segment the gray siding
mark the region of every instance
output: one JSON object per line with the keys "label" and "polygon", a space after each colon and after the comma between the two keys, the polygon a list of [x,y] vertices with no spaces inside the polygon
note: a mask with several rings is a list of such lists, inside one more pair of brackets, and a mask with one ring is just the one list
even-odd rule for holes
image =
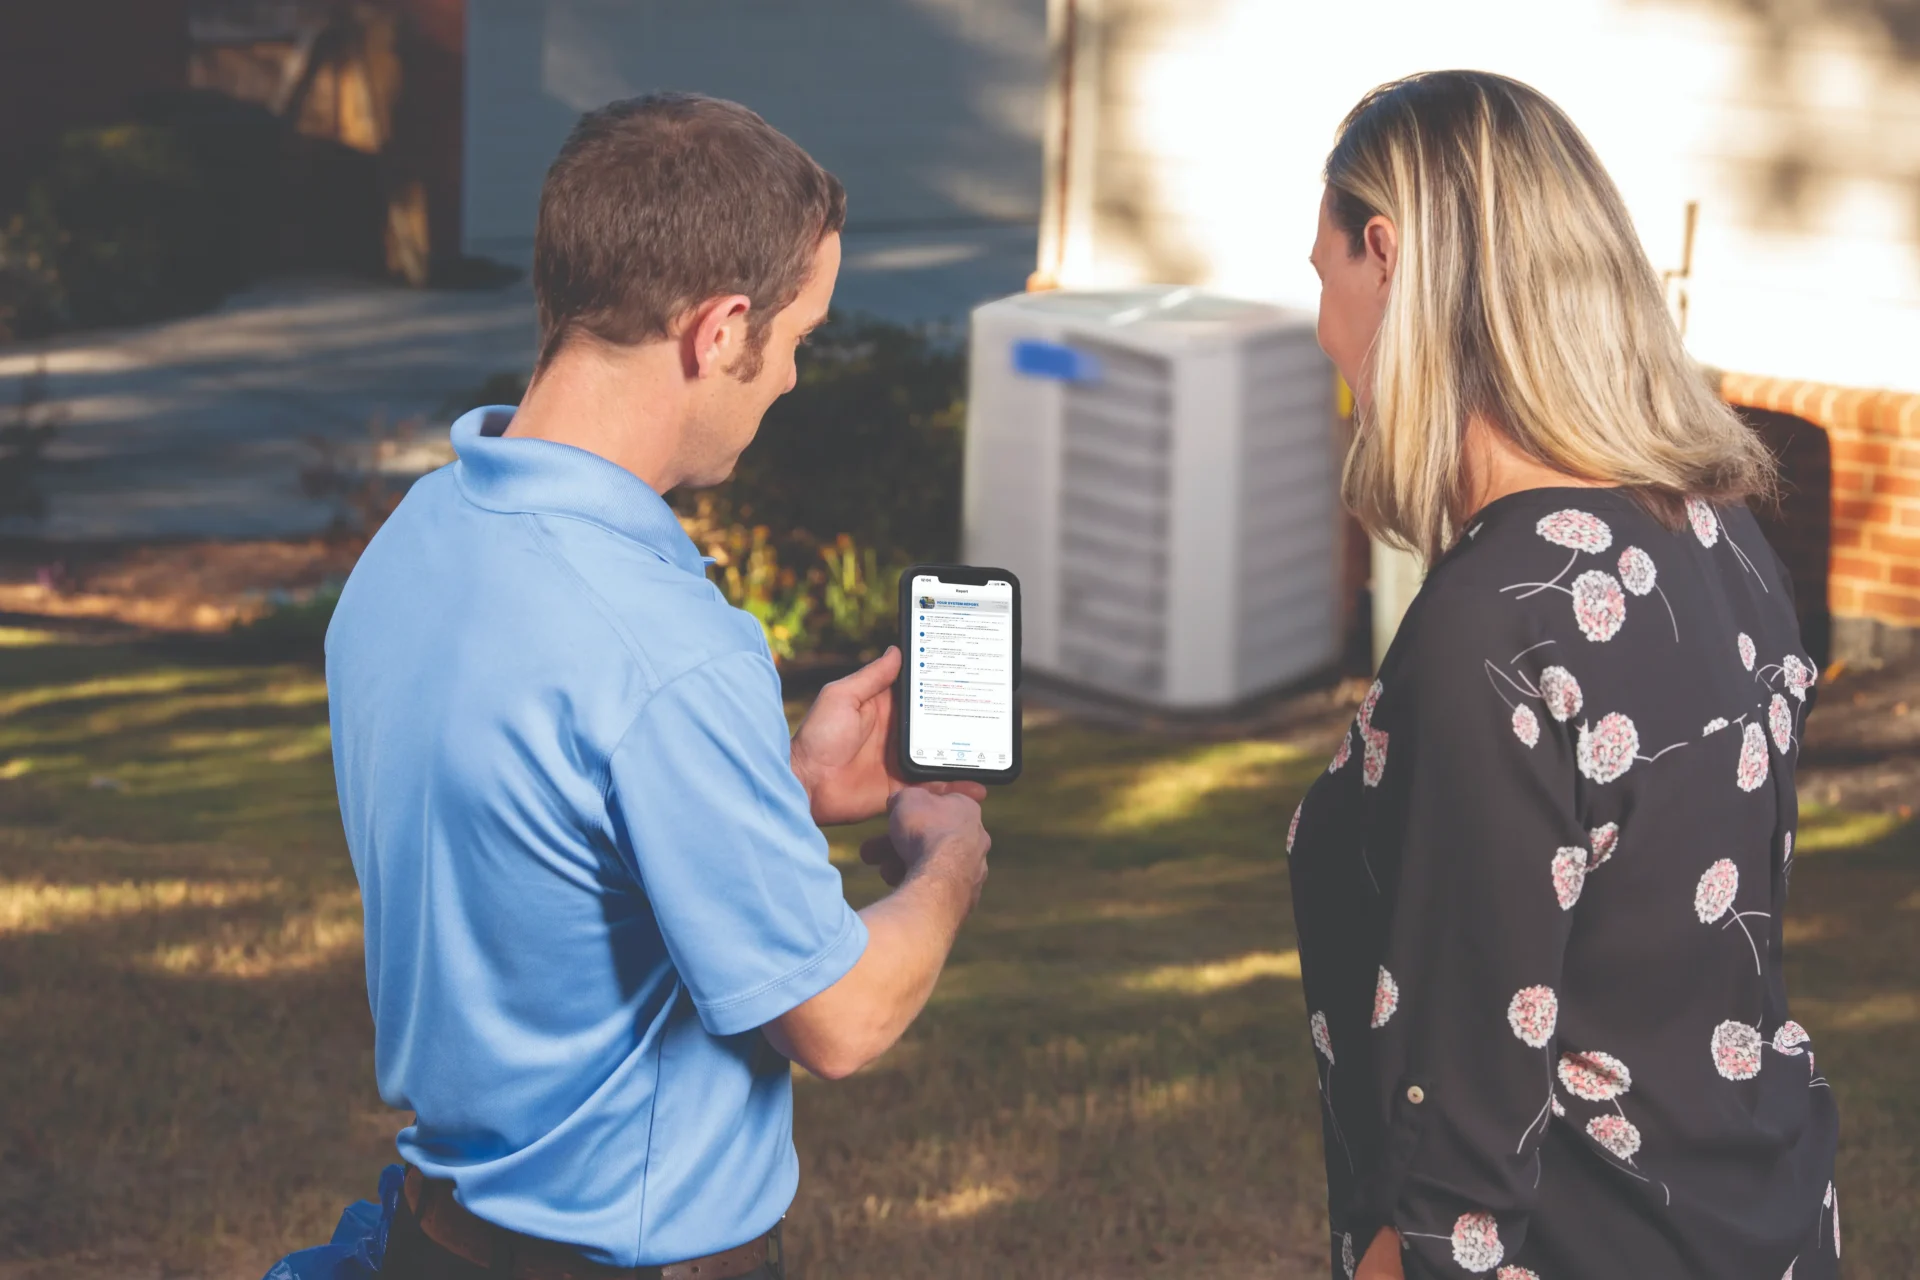
{"label": "gray siding", "polygon": [[579,113],[618,98],[660,89],[696,90],[742,101],[801,143],[843,180],[850,195],[850,228],[857,231],[954,227],[1035,220],[1041,188],[1041,105],[1047,57],[1044,0],[710,0],[697,6],[663,0],[469,0],[464,218],[467,251],[515,259],[531,244],[541,177]]}

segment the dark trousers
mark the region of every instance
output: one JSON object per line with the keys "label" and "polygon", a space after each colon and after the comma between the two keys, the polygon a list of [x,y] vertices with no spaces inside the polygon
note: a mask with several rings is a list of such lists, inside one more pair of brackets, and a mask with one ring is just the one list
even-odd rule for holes
{"label": "dark trousers", "polygon": [[[391,1280],[511,1280],[504,1270],[479,1266],[447,1250],[424,1234],[403,1197],[396,1209],[391,1225],[387,1247],[379,1274]],[[764,1266],[741,1280],[783,1280],[782,1276],[770,1266]]]}

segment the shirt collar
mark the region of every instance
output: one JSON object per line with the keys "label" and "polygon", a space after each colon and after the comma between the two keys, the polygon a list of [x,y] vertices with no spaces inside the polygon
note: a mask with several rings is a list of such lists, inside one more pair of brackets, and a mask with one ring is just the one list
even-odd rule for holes
{"label": "shirt collar", "polygon": [[486,406],[469,411],[453,423],[450,439],[458,457],[454,470],[462,490],[479,506],[493,511],[535,513],[583,519],[645,546],[669,564],[704,577],[704,560],[665,500],[633,473],[587,450],[551,441],[502,435],[515,413],[512,406]]}

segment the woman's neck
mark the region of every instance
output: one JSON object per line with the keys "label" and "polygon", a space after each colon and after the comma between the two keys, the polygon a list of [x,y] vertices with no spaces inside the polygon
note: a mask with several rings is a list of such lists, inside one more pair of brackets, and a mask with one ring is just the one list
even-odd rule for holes
{"label": "woman's neck", "polygon": [[1475,416],[1469,420],[1463,444],[1466,475],[1467,519],[1498,499],[1523,490],[1551,487],[1608,487],[1608,482],[1591,480],[1558,470],[1537,461],[1520,450],[1505,434],[1481,417]]}

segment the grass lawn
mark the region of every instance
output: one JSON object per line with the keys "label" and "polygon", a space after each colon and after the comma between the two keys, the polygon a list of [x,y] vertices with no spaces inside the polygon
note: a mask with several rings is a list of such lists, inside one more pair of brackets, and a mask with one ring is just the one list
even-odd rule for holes
{"label": "grass lawn", "polygon": [[[374,1096],[357,901],[334,810],[322,681],[310,665],[245,663],[218,649],[139,649],[0,630],[0,1277],[258,1276],[279,1252],[323,1239],[344,1203],[368,1194],[400,1123]],[[1052,721],[1030,727],[1026,781],[993,800],[994,876],[926,1016],[882,1064],[845,1083],[798,1082],[798,1138],[805,1172],[789,1235],[807,1280],[872,1277],[1324,1276],[1318,1112],[1280,847],[1288,814],[1332,745],[1315,733],[1294,741],[1147,736]],[[1843,1106],[1845,1237],[1851,1274],[1895,1277],[1920,1273],[1920,850],[1917,825],[1829,809],[1807,816],[1788,933],[1794,997]],[[855,857],[859,829],[834,844],[857,902],[877,888]]]}

